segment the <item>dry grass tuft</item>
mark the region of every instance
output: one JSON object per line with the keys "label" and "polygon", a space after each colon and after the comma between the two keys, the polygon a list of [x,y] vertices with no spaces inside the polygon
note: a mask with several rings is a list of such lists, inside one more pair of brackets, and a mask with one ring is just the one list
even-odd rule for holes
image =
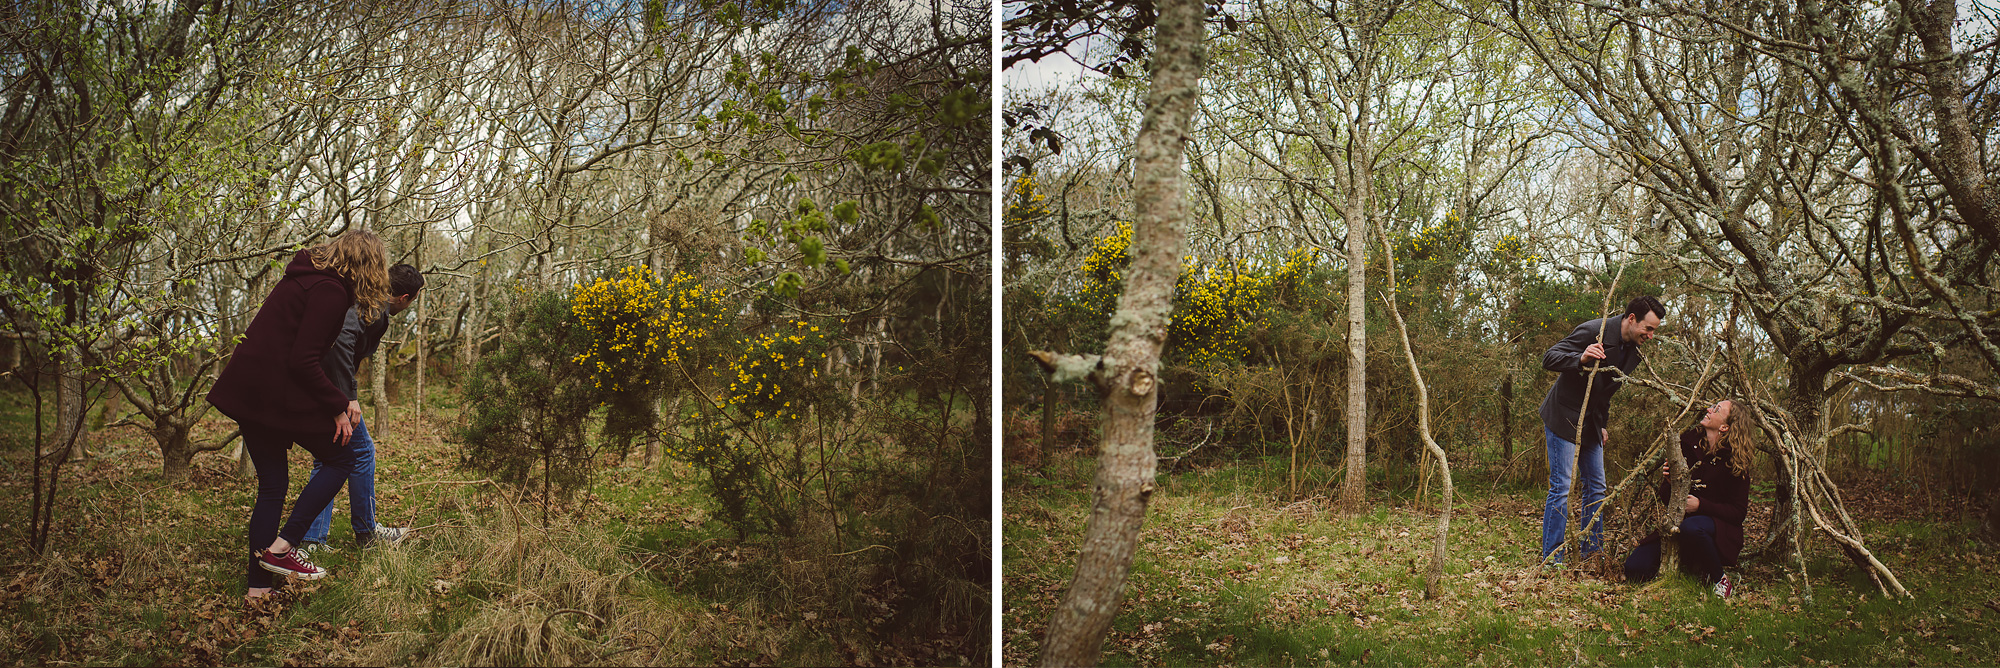
{"label": "dry grass tuft", "polygon": [[607,535],[593,528],[566,523],[543,529],[531,517],[504,505],[466,529],[454,529],[416,543],[372,552],[356,578],[363,586],[356,613],[395,629],[428,623],[435,633],[380,634],[380,640],[358,649],[351,659],[362,664],[428,663],[458,665],[677,665],[700,661],[693,650],[727,631],[699,612],[699,605],[634,578],[639,570],[621,557]]}

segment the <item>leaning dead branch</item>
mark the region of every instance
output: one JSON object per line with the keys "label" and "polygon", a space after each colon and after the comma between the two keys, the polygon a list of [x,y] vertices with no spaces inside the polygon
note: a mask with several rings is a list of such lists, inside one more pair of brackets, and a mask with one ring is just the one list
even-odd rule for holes
{"label": "leaning dead branch", "polygon": [[[1765,399],[1742,361],[1741,350],[1732,335],[1728,337],[1730,369],[1753,420],[1768,437],[1770,445],[1762,448],[1779,459],[1778,469],[1784,473],[1793,508],[1803,508],[1805,513],[1791,513],[1794,518],[1810,517],[1813,531],[1825,533],[1839,545],[1847,557],[1867,574],[1883,596],[1911,597],[1892,571],[1867,548],[1862,531],[1846,510],[1837,485],[1826,473],[1818,455],[1837,436],[1855,432],[1868,432],[1864,426],[1849,424],[1828,430],[1810,443],[1801,442],[1802,431],[1790,414],[1773,402]],[[1767,532],[1771,543],[1789,544],[1790,553],[1777,556],[1790,564],[1801,599],[1811,603],[1812,593],[1803,555],[1804,519],[1773,525]],[[1781,543],[1776,540],[1788,530],[1792,539]]]}
{"label": "leaning dead branch", "polygon": [[[1435,599],[1442,593],[1440,588],[1445,562],[1454,491],[1448,458],[1444,450],[1434,440],[1430,426],[1429,396],[1427,386],[1415,359],[1408,332],[1392,294],[1384,291],[1380,296],[1391,315],[1403,345],[1404,358],[1412,375],[1417,394],[1419,434],[1429,453],[1436,458],[1442,476],[1441,506],[1430,571],[1426,577],[1425,599]],[[1378,235],[1384,246],[1384,255],[1389,284],[1393,290],[1397,284],[1393,249],[1389,247],[1388,238],[1378,231]]]}

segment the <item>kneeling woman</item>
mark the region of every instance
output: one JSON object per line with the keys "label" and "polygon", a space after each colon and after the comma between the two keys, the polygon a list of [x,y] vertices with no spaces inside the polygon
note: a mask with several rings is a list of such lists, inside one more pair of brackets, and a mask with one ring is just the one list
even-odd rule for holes
{"label": "kneeling woman", "polygon": [[[1734,401],[1722,400],[1711,406],[1697,425],[1681,434],[1680,446],[1692,476],[1691,494],[1683,500],[1686,510],[1679,532],[1680,570],[1701,578],[1719,597],[1728,597],[1733,587],[1723,568],[1735,566],[1744,543],[1743,523],[1747,505],[1749,485],[1746,475],[1752,460],[1747,420],[1734,411]],[[1657,576],[1661,561],[1660,535],[1656,532],[1645,537],[1628,557],[1623,567],[1628,581],[1645,582]],[[1663,474],[1657,493],[1664,503],[1670,491],[1669,482]]]}

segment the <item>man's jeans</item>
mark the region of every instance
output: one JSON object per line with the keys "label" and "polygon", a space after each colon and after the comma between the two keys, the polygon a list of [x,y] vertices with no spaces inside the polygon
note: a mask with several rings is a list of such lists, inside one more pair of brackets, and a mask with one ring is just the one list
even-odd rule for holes
{"label": "man's jeans", "polygon": [[[352,472],[347,478],[352,528],[357,537],[364,533],[371,533],[376,529],[375,518],[375,447],[362,420],[355,424],[349,444],[354,454]],[[316,518],[303,538],[304,542],[326,543],[330,533],[333,504],[329,503]],[[313,473],[318,474],[321,464],[316,461]]]}
{"label": "man's jeans", "polygon": [[1577,457],[1577,478],[1582,490],[1583,510],[1581,525],[1587,533],[1581,543],[1585,556],[1596,553],[1601,547],[1602,533],[1601,505],[1605,495],[1603,460],[1603,443],[1585,448],[1578,457],[1576,444],[1557,435],[1545,427],[1546,450],[1550,472],[1549,490],[1544,507],[1541,555],[1546,558],[1560,547],[1565,538],[1569,495],[1571,491],[1570,462],[1573,456]]}

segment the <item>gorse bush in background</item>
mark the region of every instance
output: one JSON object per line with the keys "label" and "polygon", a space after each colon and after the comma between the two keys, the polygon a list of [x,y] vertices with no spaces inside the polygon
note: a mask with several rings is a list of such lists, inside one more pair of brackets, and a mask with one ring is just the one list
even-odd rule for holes
{"label": "gorse bush in background", "polygon": [[1174,308],[1167,345],[1169,360],[1186,364],[1197,373],[1210,374],[1230,365],[1242,363],[1249,353],[1247,333],[1269,320],[1283,291],[1297,292],[1303,287],[1302,282],[1316,264],[1311,250],[1293,250],[1275,265],[1244,259],[1205,262],[1197,256],[1186,256],[1176,287]]}
{"label": "gorse bush in background", "polygon": [[823,399],[816,390],[821,389],[819,367],[827,356],[828,341],[820,327],[801,320],[790,322],[774,331],[751,336],[741,341],[741,351],[723,373],[730,387],[723,404],[745,414],[741,417],[759,421],[767,417],[798,419],[810,400]]}
{"label": "gorse bush in background", "polygon": [[[1304,283],[1317,265],[1315,254],[1307,249],[1293,249],[1276,258],[1204,258],[1195,254],[1184,256],[1175,288],[1174,303],[1164,355],[1167,359],[1199,374],[1215,373],[1230,365],[1242,363],[1249,352],[1247,334],[1270,316],[1279,299],[1295,300],[1308,288]],[[1124,269],[1130,264],[1129,251],[1133,230],[1129,223],[1119,222],[1114,232],[1095,240],[1080,269],[1081,284],[1072,298],[1075,310],[1095,312],[1098,319],[1109,318],[1123,289]]]}
{"label": "gorse bush in background", "polygon": [[[471,408],[455,431],[465,466],[516,486],[534,480],[533,470],[539,466],[543,474],[540,483],[545,496],[568,493],[588,483],[603,453],[622,453],[636,437],[656,429],[659,401],[675,393],[695,390],[692,379],[707,377],[713,360],[721,358],[714,341],[727,339],[729,305],[720,293],[679,272],[663,281],[640,268],[626,268],[612,275],[562,291],[519,291],[508,316],[510,332],[496,352],[483,358],[466,386]],[[593,418],[599,419],[599,438],[589,438]]]}
{"label": "gorse bush in background", "polygon": [[[1338,467],[1340,453],[1323,445],[1344,439],[1340,388],[1349,363],[1346,342],[1346,263],[1319,248],[1197,242],[1183,259],[1162,359],[1161,451],[1174,453],[1206,441],[1202,456],[1228,458],[1262,452],[1283,441],[1301,449],[1300,459]],[[1390,326],[1377,292],[1393,294],[1422,353],[1420,364],[1451,371],[1435,380],[1434,395],[1485,416],[1513,415],[1513,420],[1450,421],[1443,436],[1454,443],[1527,441],[1534,424],[1530,399],[1505,404],[1499,390],[1543,384],[1538,353],[1579,323],[1596,317],[1608,271],[1580,278],[1553,268],[1522,235],[1486,231],[1486,223],[1445,212],[1432,217],[1388,221],[1389,241],[1399,267],[1397,285],[1386,285],[1379,251],[1372,250],[1365,270],[1373,274],[1365,319],[1371,333]],[[1096,399],[1069,386],[1044,391],[1042,374],[1027,358],[1028,349],[1095,353],[1123,287],[1132,233],[1129,223],[1110,223],[1098,234],[1074,244],[1069,267],[1046,264],[1063,260],[1046,222],[1052,215],[1036,179],[1017,178],[1006,210],[1015,222],[1035,227],[1013,240],[1018,259],[1013,270],[1030,281],[1011,281],[1005,293],[1009,317],[1002,339],[1007,363],[1006,403],[1023,411],[1017,423],[1036,428],[1006,437],[1053,443],[1037,434],[1065,409],[1091,415]],[[1400,425],[1414,418],[1414,391],[1405,377],[1392,373],[1369,373],[1370,451],[1391,455],[1370,460],[1392,466],[1417,461],[1420,444]],[[1613,309],[1633,295],[1663,293],[1659,270],[1636,263],[1625,273]],[[1396,368],[1402,361],[1390,338],[1371,336],[1367,347],[1370,369]],[[1032,420],[1051,401],[1063,408]]]}
{"label": "gorse bush in background", "polygon": [[605,410],[604,437],[614,451],[623,452],[635,438],[654,429],[659,419],[657,407],[662,399],[693,390],[694,374],[707,370],[706,360],[719,353],[714,347],[730,325],[729,308],[721,291],[704,286],[698,278],[680,271],[663,280],[640,267],[626,267],[613,275],[573,288],[569,295],[570,312],[586,337],[586,348],[572,359],[594,376],[593,385]]}
{"label": "gorse bush in background", "polygon": [[545,519],[548,497],[560,490],[573,490],[588,482],[598,452],[584,434],[587,418],[602,402],[603,394],[591,369],[579,363],[579,355],[593,346],[586,329],[578,325],[565,296],[554,292],[530,292],[519,290],[506,321],[512,333],[498,350],[483,357],[464,387],[470,405],[452,435],[461,446],[461,465],[507,484],[522,485],[534,481],[535,468],[540,467]]}
{"label": "gorse bush in background", "polygon": [[[709,372],[718,387],[716,401],[696,404],[689,435],[667,451],[705,472],[709,491],[725,511],[723,517],[742,537],[765,530],[784,536],[798,535],[800,519],[809,515],[837,516],[842,494],[835,488],[844,483],[827,474],[830,462],[826,448],[829,419],[846,413],[845,402],[821,376],[829,341],[821,326],[802,320],[785,320],[768,331],[740,338],[735,355],[715,360]],[[810,437],[804,430],[808,416],[816,419]],[[808,457],[807,448],[812,447],[817,457]]]}

